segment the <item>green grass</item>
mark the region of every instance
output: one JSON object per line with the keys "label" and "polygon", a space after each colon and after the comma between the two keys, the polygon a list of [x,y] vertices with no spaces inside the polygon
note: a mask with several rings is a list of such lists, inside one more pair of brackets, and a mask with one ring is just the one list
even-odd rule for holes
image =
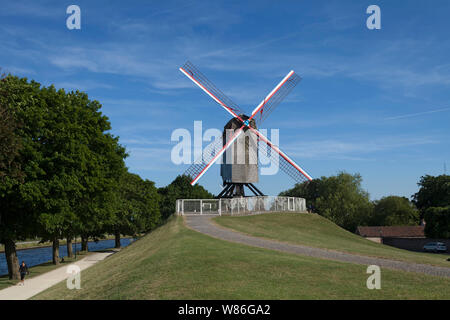
{"label": "green grass", "polygon": [[450,262],[445,260],[449,258],[449,255],[428,253],[414,252],[400,249],[389,246],[376,243],[347,231],[339,227],[324,217],[314,214],[282,213],[260,214],[259,215],[234,217],[228,216],[215,217],[213,221],[221,226],[233,229],[240,232],[254,236],[292,243],[369,256],[433,265],[450,267]]}
{"label": "green grass", "polygon": [[[71,263],[76,260],[72,258],[64,257],[64,262],[58,265],[54,265],[51,261],[35,266],[29,268],[30,274],[25,277],[25,282],[31,278],[53,270],[63,266]],[[8,275],[3,275],[5,276],[0,276],[0,290],[10,286],[15,285],[20,281],[18,280],[9,280]],[[77,252],[77,260],[83,259],[86,254],[85,252]]]}
{"label": "green grass", "polygon": [[175,217],[163,226],[115,254],[81,272],[81,290],[68,290],[64,281],[38,295],[33,299],[450,299],[450,279],[441,278],[417,274],[383,269],[381,276],[382,290],[367,290],[366,285],[367,275],[365,266],[325,260],[251,247],[215,239],[186,228],[181,217]]}

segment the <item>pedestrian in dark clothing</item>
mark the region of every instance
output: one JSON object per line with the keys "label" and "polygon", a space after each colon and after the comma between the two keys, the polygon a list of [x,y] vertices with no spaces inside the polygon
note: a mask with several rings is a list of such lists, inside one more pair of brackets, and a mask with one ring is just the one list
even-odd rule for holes
{"label": "pedestrian in dark clothing", "polygon": [[28,268],[24,261],[23,260],[19,268],[19,269],[21,280],[20,285],[24,285],[24,283],[25,275],[29,274]]}

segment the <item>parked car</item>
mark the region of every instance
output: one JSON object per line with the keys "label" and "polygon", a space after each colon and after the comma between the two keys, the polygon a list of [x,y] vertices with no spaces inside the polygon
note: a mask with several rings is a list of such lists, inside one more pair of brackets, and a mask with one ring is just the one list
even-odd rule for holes
{"label": "parked car", "polygon": [[429,252],[446,252],[447,250],[447,248],[445,244],[441,242],[432,242],[428,243],[423,247],[424,251]]}

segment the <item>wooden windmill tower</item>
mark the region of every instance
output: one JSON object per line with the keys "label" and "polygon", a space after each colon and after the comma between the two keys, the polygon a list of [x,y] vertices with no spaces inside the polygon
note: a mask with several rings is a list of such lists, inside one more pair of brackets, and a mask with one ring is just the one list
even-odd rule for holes
{"label": "wooden windmill tower", "polygon": [[261,102],[252,112],[249,116],[245,115],[232,100],[227,97],[192,64],[188,62],[179,69],[183,73],[204,91],[233,117],[226,123],[222,137],[206,147],[203,151],[202,157],[197,160],[184,173],[192,178],[191,184],[194,185],[206,172],[212,165],[222,157],[221,173],[224,189],[217,197],[240,197],[245,196],[244,186],[256,195],[263,195],[254,184],[258,182],[258,150],[262,148],[269,149],[278,155],[276,159],[280,168],[297,182],[302,182],[306,180],[312,180],[311,176],[284,153],[257,129],[267,117],[292,90],[300,81],[300,77],[291,70],[284,78]]}

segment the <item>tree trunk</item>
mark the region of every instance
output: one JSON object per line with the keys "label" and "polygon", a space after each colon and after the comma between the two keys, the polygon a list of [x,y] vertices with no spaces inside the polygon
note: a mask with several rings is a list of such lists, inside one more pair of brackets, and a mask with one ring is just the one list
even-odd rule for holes
{"label": "tree trunk", "polygon": [[121,246],[120,240],[121,236],[120,237],[120,232],[116,231],[115,234],[115,248],[120,248]]}
{"label": "tree trunk", "polygon": [[18,280],[20,279],[19,268],[19,263],[16,252],[16,247],[14,241],[10,239],[6,239],[4,242],[5,248],[5,255],[7,263],[8,269],[8,273],[9,279],[14,280]]}
{"label": "tree trunk", "polygon": [[69,258],[73,258],[73,253],[72,238],[68,237],[67,240],[67,257]]}
{"label": "tree trunk", "polygon": [[59,239],[54,239],[53,241],[52,252],[52,256],[53,264],[56,265],[60,264],[59,257]]}
{"label": "tree trunk", "polygon": [[83,251],[87,252],[88,250],[88,238],[86,238],[82,237],[81,240],[81,251]]}

